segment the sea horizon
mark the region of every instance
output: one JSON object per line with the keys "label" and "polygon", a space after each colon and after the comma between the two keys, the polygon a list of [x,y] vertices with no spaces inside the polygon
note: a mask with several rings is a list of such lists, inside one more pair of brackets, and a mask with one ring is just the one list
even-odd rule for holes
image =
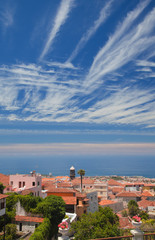
{"label": "sea horizon", "polygon": [[8,157],[0,157],[0,172],[7,175],[14,174],[28,174],[34,170],[38,173],[45,175],[49,175],[50,173],[54,176],[69,176],[69,171],[71,166],[75,166],[76,176],[80,176],[76,173],[80,169],[85,169],[85,176],[110,176],[114,175],[121,176],[140,176],[148,178],[155,178],[155,174],[154,171],[155,167],[154,156],[145,157],[147,156],[136,156],[136,158],[133,156],[102,156],[94,157],[96,156],[69,156],[65,157],[61,156],[41,157],[35,156],[23,157],[25,156],[19,157],[14,158]]}

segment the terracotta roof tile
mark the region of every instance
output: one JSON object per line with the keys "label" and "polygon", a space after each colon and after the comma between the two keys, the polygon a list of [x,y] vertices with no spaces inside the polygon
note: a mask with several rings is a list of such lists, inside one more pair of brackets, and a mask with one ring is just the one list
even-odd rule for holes
{"label": "terracotta roof tile", "polygon": [[141,207],[145,208],[149,206],[155,206],[155,201],[143,200],[139,201],[138,202],[138,206]]}
{"label": "terracotta roof tile", "polygon": [[5,175],[1,173],[0,174],[0,184],[1,182],[4,186],[8,186],[9,184],[9,176]]}
{"label": "terracotta roof tile", "polygon": [[0,199],[3,199],[8,197],[8,195],[2,194],[0,194]]}
{"label": "terracotta roof tile", "polygon": [[16,214],[15,218],[15,222],[16,221],[20,222],[19,221],[27,222],[31,222],[42,223],[44,219],[44,218],[35,217],[25,216],[17,216]]}
{"label": "terracotta roof tile", "polygon": [[75,190],[67,188],[58,188],[51,186],[47,186],[49,187],[46,187],[47,192],[54,193],[58,193],[56,192],[63,193],[75,193]]}
{"label": "terracotta roof tile", "polygon": [[155,187],[155,182],[154,184],[152,183],[146,183],[145,182],[144,187]]}
{"label": "terracotta roof tile", "polygon": [[115,199],[116,198],[115,195],[111,194],[108,195],[110,199]]}
{"label": "terracotta roof tile", "polygon": [[63,200],[65,201],[66,205],[76,205],[76,197],[72,197],[68,196],[64,197],[66,196],[62,196]]}
{"label": "terracotta roof tile", "polygon": [[57,183],[57,187],[59,187],[62,188],[60,187],[67,188],[72,188],[72,187],[71,183],[67,182],[59,182],[61,183]]}
{"label": "terracotta roof tile", "polygon": [[127,218],[129,217],[120,217],[119,215],[119,222],[120,228],[126,229],[130,229],[134,227],[133,226],[129,219]]}
{"label": "terracotta roof tile", "polygon": [[114,180],[115,179],[111,179],[108,181],[108,185],[111,186],[123,186],[123,184]]}
{"label": "terracotta roof tile", "polygon": [[112,190],[113,193],[118,193],[123,191],[125,189],[122,187],[113,187]]}
{"label": "terracotta roof tile", "polygon": [[99,203],[99,205],[103,205],[101,206],[108,205],[116,203],[115,202],[111,200],[101,200]]}
{"label": "terracotta roof tile", "polygon": [[[94,184],[94,180],[93,180],[89,178],[83,178],[83,181],[82,179],[83,184],[87,184],[92,185]],[[80,185],[81,183],[81,179],[80,178],[76,178],[71,181],[73,185]]]}
{"label": "terracotta roof tile", "polygon": [[136,192],[130,192],[124,191],[119,193],[115,196],[120,197],[140,197],[140,194]]}
{"label": "terracotta roof tile", "polygon": [[147,197],[153,197],[154,195],[154,194],[146,190],[144,190],[141,195]]}

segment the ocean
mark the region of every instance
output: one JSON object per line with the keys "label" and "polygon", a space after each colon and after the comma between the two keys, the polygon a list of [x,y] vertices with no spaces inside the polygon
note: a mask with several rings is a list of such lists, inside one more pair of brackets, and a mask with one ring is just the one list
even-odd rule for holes
{"label": "ocean", "polygon": [[37,173],[46,174],[52,173],[53,176],[69,176],[69,171],[72,164],[75,168],[76,172],[80,169],[84,169],[87,176],[107,176],[111,175],[126,176],[142,176],[151,178],[155,178],[155,160],[153,156],[146,157],[146,156],[103,156],[67,156],[69,157],[60,156],[42,157],[42,156],[38,157],[34,156],[18,157],[20,156],[4,157],[0,156],[0,173],[7,174],[17,174],[15,173],[24,174],[31,172],[29,171],[36,170]]}

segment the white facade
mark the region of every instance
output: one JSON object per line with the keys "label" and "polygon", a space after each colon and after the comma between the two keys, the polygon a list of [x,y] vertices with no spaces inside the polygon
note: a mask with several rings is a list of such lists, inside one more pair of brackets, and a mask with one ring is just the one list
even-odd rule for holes
{"label": "white facade", "polygon": [[40,224],[30,221],[32,222],[26,222],[22,221],[17,223],[16,222],[17,230],[17,231],[21,231],[26,233],[27,232],[32,232],[32,234],[35,230],[35,228]]}
{"label": "white facade", "polygon": [[106,182],[96,181],[94,184],[94,190],[97,191],[98,195],[99,198],[100,196],[101,200],[106,200],[108,197],[108,184]]}

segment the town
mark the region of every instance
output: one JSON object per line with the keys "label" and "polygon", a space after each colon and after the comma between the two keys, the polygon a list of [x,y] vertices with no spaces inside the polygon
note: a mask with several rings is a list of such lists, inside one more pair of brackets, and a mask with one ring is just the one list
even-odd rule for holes
{"label": "town", "polygon": [[[65,219],[63,212],[62,217],[63,219],[58,220],[57,237],[53,235],[51,239],[64,239],[84,239],[76,236],[76,232],[73,231],[76,224],[84,215],[94,214],[102,209],[109,209],[117,216],[119,223],[119,230],[129,233],[130,230],[135,228],[132,223],[132,218],[134,215],[138,215],[145,221],[142,221],[143,231],[150,232],[155,232],[155,179],[145,178],[146,177],[108,176],[97,176],[91,177],[85,176],[86,174],[85,170],[81,169],[76,172],[76,171],[73,165],[68,171],[70,176],[62,176],[42,175],[33,171],[28,174],[22,174],[8,175],[0,174],[0,188],[1,192],[0,197],[0,219],[1,217],[0,228],[2,239],[18,239],[16,238],[7,238],[7,225],[13,224],[15,227],[16,236],[28,239],[40,239],[38,238],[33,238],[33,235],[39,227],[45,221],[44,214],[40,211],[36,211],[39,202],[49,205],[47,199],[51,199],[51,204],[56,209],[55,201],[53,197],[58,197],[59,201],[59,207],[64,204],[65,214]],[[10,210],[9,209],[13,210],[13,200],[14,202],[15,214],[11,221],[6,216]],[[29,201],[30,197],[36,200],[34,205],[34,200]],[[44,235],[44,239],[48,239],[48,237]],[[9,206],[10,202],[9,197],[11,200],[11,207]],[[42,202],[38,199],[43,199]]]}

